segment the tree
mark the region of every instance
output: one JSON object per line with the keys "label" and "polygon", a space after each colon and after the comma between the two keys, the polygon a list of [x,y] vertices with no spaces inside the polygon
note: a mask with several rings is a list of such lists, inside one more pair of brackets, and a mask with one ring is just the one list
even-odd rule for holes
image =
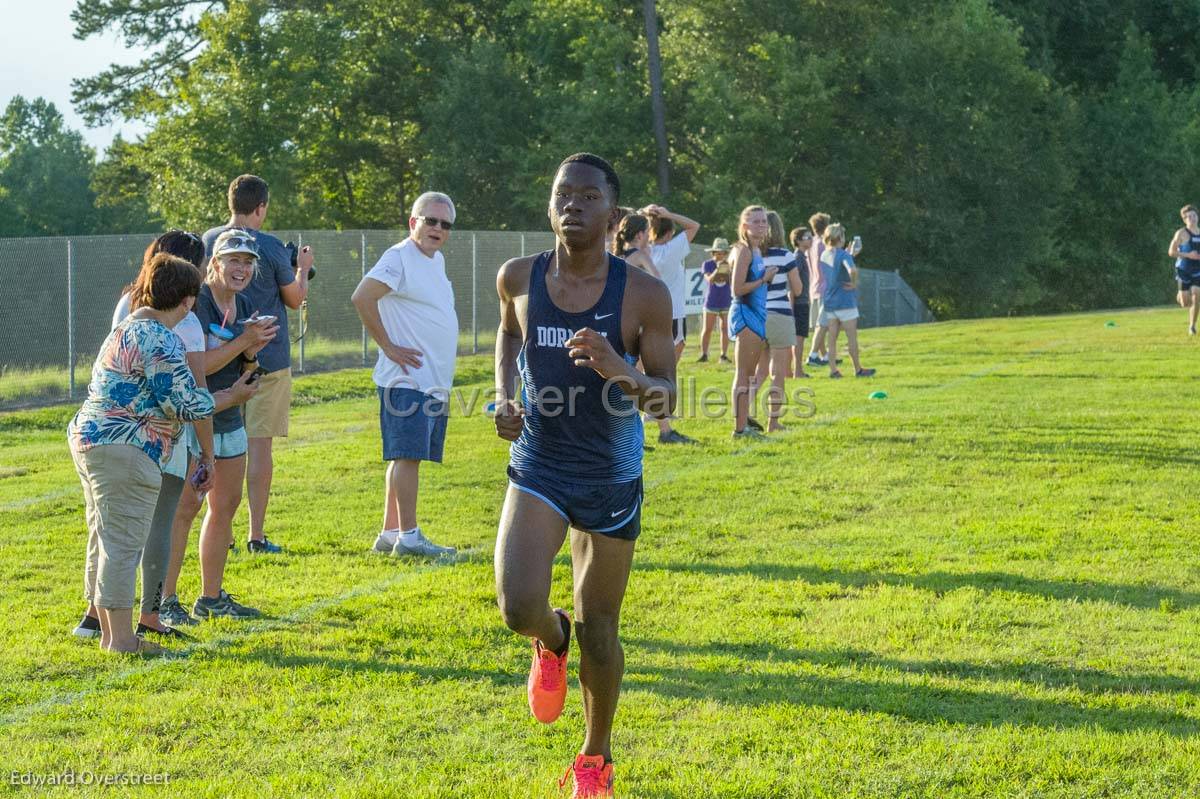
{"label": "tree", "polygon": [[643,0],[646,35],[654,135],[657,147],[657,164],[658,190],[661,197],[666,198],[669,194],[669,153],[665,122],[665,107],[663,95],[662,67],[658,39],[658,22],[654,0]]}
{"label": "tree", "polygon": [[96,228],[93,210],[94,194],[89,185],[94,162],[94,151],[85,144],[80,134],[65,128],[62,117],[53,104],[41,98],[30,101],[18,95],[10,101],[0,121],[0,226],[6,235],[54,235],[91,232]]}

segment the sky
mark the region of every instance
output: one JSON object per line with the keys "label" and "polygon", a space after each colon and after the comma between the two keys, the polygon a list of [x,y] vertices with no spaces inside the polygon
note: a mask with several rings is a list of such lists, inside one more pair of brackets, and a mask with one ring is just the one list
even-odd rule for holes
{"label": "sky", "polygon": [[112,63],[135,63],[138,59],[137,53],[126,49],[118,37],[110,32],[80,42],[73,37],[74,25],[69,17],[77,0],[0,0],[0,110],[15,96],[22,95],[29,99],[41,96],[52,102],[63,115],[68,127],[79,131],[100,155],[119,131],[128,139],[136,138],[142,126],[128,124],[88,129],[75,112],[70,101],[72,79],[96,74]]}

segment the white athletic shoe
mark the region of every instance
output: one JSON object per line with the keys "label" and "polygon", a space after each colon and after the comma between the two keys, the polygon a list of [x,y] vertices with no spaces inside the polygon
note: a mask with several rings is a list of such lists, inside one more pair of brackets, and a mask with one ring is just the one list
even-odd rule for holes
{"label": "white athletic shoe", "polygon": [[452,547],[438,546],[426,538],[422,531],[418,528],[416,534],[417,540],[410,544],[404,543],[402,536],[398,537],[392,552],[393,556],[448,557],[456,554],[457,550]]}
{"label": "white athletic shoe", "polygon": [[383,530],[378,534],[373,546],[373,551],[385,554],[391,553],[395,545],[398,538],[398,533],[388,536]]}

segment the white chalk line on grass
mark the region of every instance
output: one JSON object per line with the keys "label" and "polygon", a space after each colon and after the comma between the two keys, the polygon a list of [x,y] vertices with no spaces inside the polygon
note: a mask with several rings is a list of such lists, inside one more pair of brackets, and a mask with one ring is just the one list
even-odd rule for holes
{"label": "white chalk line on grass", "polygon": [[39,495],[11,501],[0,506],[0,512],[9,512],[21,510],[31,506],[80,492],[80,488],[76,486],[67,486],[52,490]]}
{"label": "white chalk line on grass", "polygon": [[56,707],[72,705],[93,695],[116,688],[131,678],[150,673],[166,665],[183,661],[194,652],[216,651],[255,635],[289,628],[296,623],[306,621],[327,609],[359,597],[388,590],[410,580],[468,560],[480,550],[468,548],[453,559],[438,560],[374,583],[356,586],[336,596],[322,598],[281,617],[240,623],[237,628],[206,641],[202,641],[177,650],[177,654],[150,658],[95,680],[89,687],[76,691],[57,694],[28,705],[19,706],[0,718],[0,726],[18,723]]}
{"label": "white chalk line on grass", "polygon": [[[187,647],[180,652],[187,655],[194,651],[216,650],[257,633],[270,632],[307,619],[326,609],[366,594],[386,590],[415,577],[460,561],[443,561],[372,584],[353,588],[337,596],[319,600],[281,618],[248,623],[235,632]],[[166,664],[175,662],[176,658],[163,657],[121,670],[95,685],[83,690],[52,696],[33,704],[20,707],[0,718],[0,724],[12,724],[55,707],[72,704],[100,691],[116,687],[128,679],[151,672]],[[934,386],[914,389],[914,393],[927,393],[943,390],[990,375],[1002,369],[1022,363],[1029,357],[1043,354],[1070,340],[1061,339],[1023,353],[1022,357],[987,366],[980,370]],[[647,482],[646,489],[653,489],[695,472],[695,462],[689,462],[687,469],[672,469]],[[812,424],[827,425],[846,419],[859,410],[836,413]],[[752,444],[731,454],[751,454],[757,447]],[[50,497],[44,495],[25,502],[22,507]],[[62,489],[52,494],[62,496],[74,489]],[[717,458],[727,457],[730,453],[712,453]],[[474,554],[475,550],[467,550],[462,555]]]}

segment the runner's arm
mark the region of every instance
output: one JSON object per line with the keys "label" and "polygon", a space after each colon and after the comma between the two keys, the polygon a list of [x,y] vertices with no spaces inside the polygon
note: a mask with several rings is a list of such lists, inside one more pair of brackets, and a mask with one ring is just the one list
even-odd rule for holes
{"label": "runner's arm", "polygon": [[626,394],[632,397],[638,408],[656,418],[668,418],[675,409],[677,396],[675,345],[672,328],[670,294],[664,284],[656,282],[646,290],[639,290],[640,301],[638,307],[642,327],[639,342],[639,351],[644,372],[640,372],[631,366],[627,369],[634,381],[632,385],[621,385]]}
{"label": "runner's arm", "polygon": [[518,396],[518,379],[517,358],[521,348],[522,332],[517,312],[515,285],[517,268],[512,260],[502,266],[497,275],[497,291],[500,302],[500,323],[498,328],[495,352],[495,382],[497,406],[508,400],[515,400]]}

